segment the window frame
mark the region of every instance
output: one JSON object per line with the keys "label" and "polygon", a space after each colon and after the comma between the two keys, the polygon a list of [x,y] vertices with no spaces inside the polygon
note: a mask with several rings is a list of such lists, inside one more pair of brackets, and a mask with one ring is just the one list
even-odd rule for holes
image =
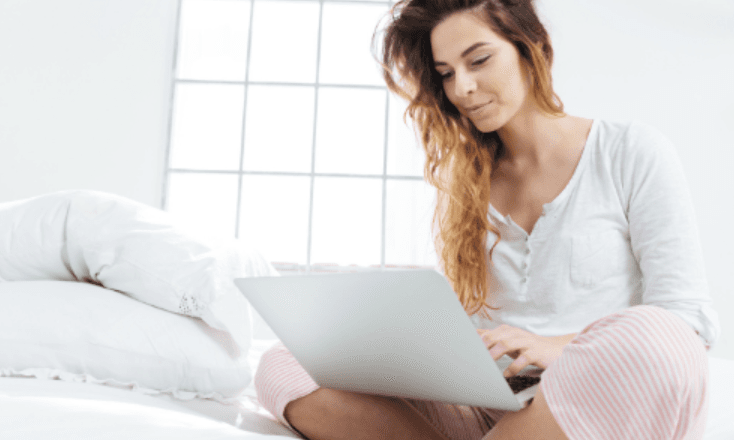
{"label": "window frame", "polygon": [[[389,180],[425,181],[422,176],[400,175],[391,175],[387,173],[390,114],[390,92],[385,85],[347,84],[324,83],[320,81],[320,74],[324,5],[333,3],[346,4],[362,4],[392,6],[395,1],[343,0],[306,0],[319,5],[319,16],[316,55],[316,73],[314,82],[251,81],[249,77],[255,2],[280,2],[285,0],[241,0],[250,2],[249,22],[245,76],[244,81],[189,79],[179,78],[178,63],[182,29],[181,16],[184,0],[177,1],[171,88],[169,98],[169,116],[165,151],[161,205],[164,210],[168,210],[169,183],[172,173],[187,173],[229,175],[238,175],[235,228],[235,238],[240,236],[240,218],[242,210],[242,180],[245,175],[298,176],[308,177],[310,181],[307,250],[306,263],[271,262],[278,272],[285,275],[293,275],[330,272],[352,272],[382,270],[437,269],[437,265],[404,264],[400,265],[386,264],[387,185]],[[382,183],[382,197],[380,263],[368,266],[320,264],[311,262],[313,225],[314,183],[317,177],[335,177],[369,179],[380,179]],[[240,138],[240,158],[237,170],[211,170],[171,167],[174,104],[176,89],[179,84],[216,84],[244,86],[243,116]],[[311,166],[310,172],[249,171],[244,169],[245,142],[248,95],[250,85],[255,86],[305,86],[314,88],[314,105]],[[315,172],[316,143],[318,116],[319,93],[320,88],[339,88],[381,90],[385,92],[385,108],[382,174],[323,173]]]}

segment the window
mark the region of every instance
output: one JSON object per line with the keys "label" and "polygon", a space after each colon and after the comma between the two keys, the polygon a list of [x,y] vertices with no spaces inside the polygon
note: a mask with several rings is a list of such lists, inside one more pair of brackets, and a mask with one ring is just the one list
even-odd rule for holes
{"label": "window", "polygon": [[163,206],[193,228],[213,236],[237,237],[253,244],[281,273],[292,274],[327,271],[372,270],[379,268],[436,266],[436,257],[429,231],[436,192],[422,180],[423,156],[412,130],[402,122],[405,103],[388,93],[370,49],[373,31],[392,4],[384,1],[278,0],[182,0],[180,4],[171,120]]}

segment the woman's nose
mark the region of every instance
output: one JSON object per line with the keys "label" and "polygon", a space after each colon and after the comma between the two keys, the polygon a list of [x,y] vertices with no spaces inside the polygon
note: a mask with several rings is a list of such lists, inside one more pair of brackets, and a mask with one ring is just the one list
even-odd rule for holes
{"label": "woman's nose", "polygon": [[477,85],[475,78],[471,74],[467,73],[459,73],[455,73],[456,77],[455,84],[455,94],[459,97],[465,97],[472,93],[476,91]]}

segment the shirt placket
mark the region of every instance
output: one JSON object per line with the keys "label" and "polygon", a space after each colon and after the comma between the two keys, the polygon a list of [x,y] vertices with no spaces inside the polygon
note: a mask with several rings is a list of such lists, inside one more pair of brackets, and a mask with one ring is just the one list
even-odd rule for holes
{"label": "shirt placket", "polygon": [[519,271],[517,292],[518,300],[527,300],[528,296],[528,287],[530,283],[530,269],[532,264],[532,260],[534,255],[533,250],[534,241],[533,236],[537,236],[538,232],[542,227],[546,212],[546,208],[536,222],[532,234],[528,234],[523,228],[518,225],[510,218],[507,219],[508,226],[512,231],[513,235],[518,236],[517,243],[518,252],[517,254]]}

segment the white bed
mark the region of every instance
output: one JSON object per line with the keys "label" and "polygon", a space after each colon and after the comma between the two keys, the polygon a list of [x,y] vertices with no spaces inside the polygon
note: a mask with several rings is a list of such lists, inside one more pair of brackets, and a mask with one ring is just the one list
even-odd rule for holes
{"label": "white bed", "polygon": [[[149,394],[128,388],[91,383],[21,377],[2,377],[0,383],[0,438],[7,440],[53,440],[106,439],[110,440],[220,439],[299,438],[295,433],[275,420],[257,402],[253,387],[248,387],[242,395],[228,405],[211,399],[180,400],[169,394]],[[252,350],[250,357],[254,367],[265,345],[261,344]]]}
{"label": "white bed", "polygon": [[[299,438],[296,434],[267,413],[258,402],[251,380],[263,351],[274,342],[252,341],[252,320],[246,302],[231,280],[237,277],[278,275],[259,253],[240,242],[224,248],[213,248],[176,228],[162,212],[118,197],[84,191],[59,193],[0,205],[0,413],[0,438],[4,440],[161,439]],[[734,440],[734,361],[710,358],[710,403],[706,440]]]}
{"label": "white bed", "polygon": [[294,435],[259,408],[250,380],[263,346],[251,347],[252,329],[248,304],[232,282],[235,277],[278,275],[256,249],[236,240],[215,244],[180,227],[167,213],[116,195],[89,191],[66,191],[0,204],[0,408],[0,439],[70,439],[259,438],[265,435]]}
{"label": "white bed", "polygon": [[[0,377],[0,436],[6,440],[33,440],[124,439],[149,440],[299,438],[299,436],[278,422],[260,406],[251,386],[231,404],[225,404],[209,399],[179,400],[168,394],[149,395],[139,392],[106,385],[28,378]],[[732,419],[734,404],[734,361],[711,358],[710,368],[711,380],[709,415],[705,440],[734,440],[734,423]],[[260,354],[266,345],[261,343],[253,347],[250,358],[254,367]]]}

